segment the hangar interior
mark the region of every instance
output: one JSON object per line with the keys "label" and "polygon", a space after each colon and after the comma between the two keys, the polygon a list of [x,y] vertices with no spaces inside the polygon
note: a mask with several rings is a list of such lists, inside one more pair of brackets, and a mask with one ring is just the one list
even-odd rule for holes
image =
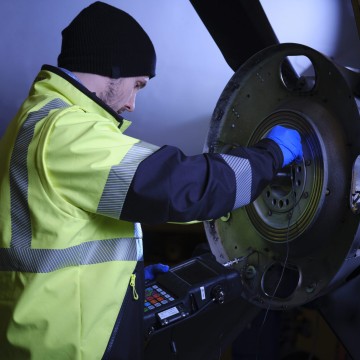
{"label": "hangar interior", "polygon": [[[167,354],[169,358],[185,354],[199,358],[211,357],[195,351],[193,342],[187,351],[182,339],[196,321],[203,325],[198,341],[205,347],[212,341],[218,341],[214,333],[224,337],[217,359],[356,359],[360,357],[355,340],[359,329],[359,309],[353,301],[360,285],[358,278],[358,222],[355,197],[360,137],[359,118],[359,70],[358,46],[360,26],[358,1],[316,5],[313,13],[298,10],[306,3],[290,9],[281,1],[277,7],[269,1],[214,1],[208,2],[190,1],[234,73],[222,92],[212,115],[204,149],[211,152],[220,152],[237,145],[250,145],[264,136],[275,124],[283,124],[299,130],[304,137],[304,163],[284,171],[253,204],[220,219],[208,221],[204,224],[148,226],[144,225],[146,259],[151,262],[166,262],[175,266],[210,251],[218,262],[236,269],[241,277],[241,298],[246,302],[233,304],[232,300],[222,305],[227,310],[209,309],[207,317],[197,316],[189,321],[192,325],[174,325],[169,336],[155,333],[148,350],[149,359],[153,354],[153,348],[176,342],[184,348],[184,352],[172,350]],[[329,20],[333,15],[332,29],[327,28],[323,43],[315,47],[294,41],[289,41],[291,29],[284,27],[284,17],[298,16],[299,26],[294,25],[293,32],[308,31],[308,35],[318,27],[320,22]],[[221,321],[228,316],[239,317],[239,326]],[[319,15],[326,5],[335,7],[326,14],[326,20]],[[344,38],[354,44],[353,51]],[[204,327],[213,329],[204,332]]]}
{"label": "hangar interior", "polygon": [[[228,360],[246,359],[287,360],[307,359],[318,360],[339,360],[360,359],[357,337],[360,332],[360,310],[357,299],[360,288],[360,159],[360,81],[360,0],[194,0],[170,3],[166,0],[129,2],[108,1],[127,10],[144,25],[159,49],[159,74],[151,85],[154,95],[148,92],[138,100],[139,110],[128,116],[134,123],[130,135],[161,145],[165,137],[169,144],[182,146],[189,153],[226,151],[237,145],[251,145],[265,136],[272,127],[279,124],[298,130],[301,134],[304,148],[304,161],[285,168],[252,205],[204,223],[153,225],[143,224],[145,261],[149,264],[160,262],[170,265],[172,271],[157,278],[155,282],[177,296],[174,306],[146,313],[145,359]],[[0,16],[0,28],[5,35],[0,45],[7,54],[2,60],[3,74],[0,102],[1,110],[0,135],[25,96],[29,85],[42,62],[55,62],[60,40],[59,31],[73,15],[90,1],[65,2],[20,0],[2,2]],[[58,14],[50,27],[43,12]],[[147,121],[147,117],[159,120],[159,130]],[[197,72],[204,78],[195,78]]]}

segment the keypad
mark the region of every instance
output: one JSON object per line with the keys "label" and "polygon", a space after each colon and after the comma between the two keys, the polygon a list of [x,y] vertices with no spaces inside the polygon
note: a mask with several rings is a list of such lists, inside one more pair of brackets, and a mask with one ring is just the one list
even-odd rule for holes
{"label": "keypad", "polygon": [[154,284],[145,288],[145,302],[144,311],[146,312],[154,309],[159,308],[163,305],[165,305],[175,300],[173,296],[168,293],[160,287],[158,285]]}

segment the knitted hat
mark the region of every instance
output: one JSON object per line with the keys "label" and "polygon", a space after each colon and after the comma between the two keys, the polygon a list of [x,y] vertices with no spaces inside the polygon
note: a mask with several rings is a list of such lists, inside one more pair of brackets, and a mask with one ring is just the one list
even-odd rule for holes
{"label": "knitted hat", "polygon": [[156,55],[152,42],[144,30],[135,19],[125,12],[108,4],[97,1],[81,11],[74,19],[62,32],[62,41],[61,52],[58,58],[58,66],[73,71],[97,74],[112,78],[142,76],[155,77]]}

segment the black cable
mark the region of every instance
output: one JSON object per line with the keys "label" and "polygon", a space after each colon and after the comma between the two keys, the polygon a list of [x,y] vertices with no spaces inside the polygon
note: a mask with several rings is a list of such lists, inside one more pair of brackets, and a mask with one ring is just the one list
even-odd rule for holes
{"label": "black cable", "polygon": [[262,323],[261,323],[257,338],[257,347],[256,360],[260,359],[259,358],[259,354],[261,341],[261,334],[263,330],[270,308],[270,305],[276,294],[283,278],[285,270],[288,260],[290,251],[289,240],[290,226],[290,222],[292,218],[294,209],[296,204],[296,196],[294,184],[293,167],[293,165],[291,165],[291,191],[294,202],[294,206],[290,215],[288,218],[287,230],[286,239],[286,254],[281,274],[272,296],[270,298]]}

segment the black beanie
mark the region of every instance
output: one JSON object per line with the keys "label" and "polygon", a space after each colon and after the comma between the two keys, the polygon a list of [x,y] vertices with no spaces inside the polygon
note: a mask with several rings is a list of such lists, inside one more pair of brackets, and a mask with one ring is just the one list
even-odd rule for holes
{"label": "black beanie", "polygon": [[112,78],[142,76],[147,76],[151,78],[155,76],[156,56],[154,47],[149,37],[137,21],[124,11],[103,2],[97,1],[81,11],[74,19],[62,32],[62,41],[61,52],[58,58],[58,66],[73,71],[97,74]]}

